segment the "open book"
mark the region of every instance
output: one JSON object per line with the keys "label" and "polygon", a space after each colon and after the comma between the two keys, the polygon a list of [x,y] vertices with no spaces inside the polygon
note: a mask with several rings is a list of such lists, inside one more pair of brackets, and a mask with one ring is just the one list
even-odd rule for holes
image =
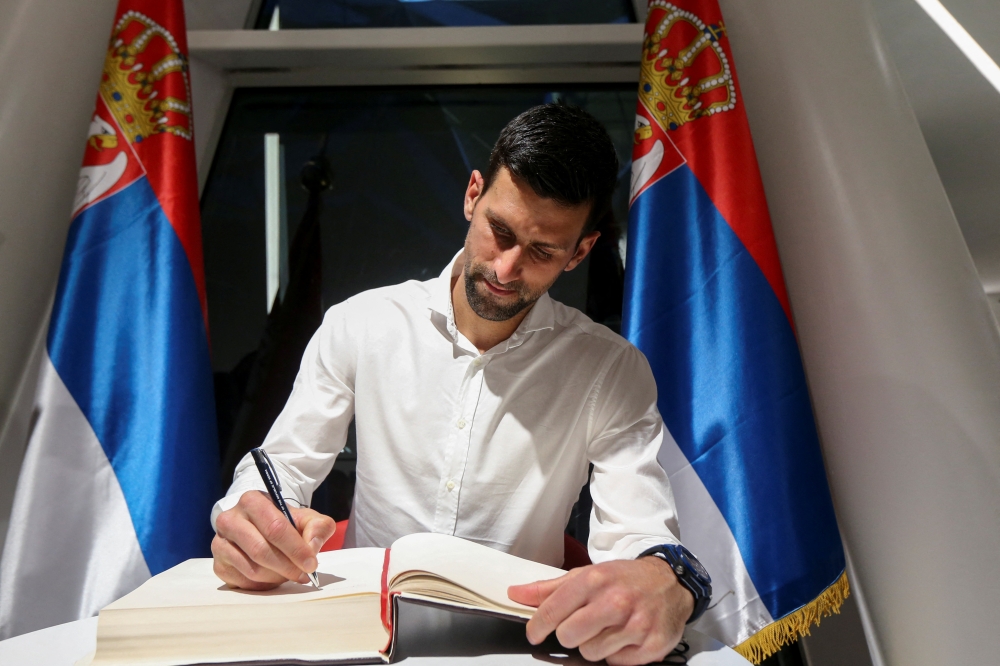
{"label": "open book", "polygon": [[399,598],[524,621],[531,618],[534,609],[509,600],[507,586],[555,578],[566,573],[559,569],[525,560],[452,536],[437,534],[414,534],[398,539],[390,549],[360,548],[318,554],[320,588],[289,582],[264,593],[227,588],[214,574],[211,559],[192,559],[160,574],[100,612],[93,666],[125,665],[168,666],[197,663],[381,663],[390,661],[394,645],[393,626]]}

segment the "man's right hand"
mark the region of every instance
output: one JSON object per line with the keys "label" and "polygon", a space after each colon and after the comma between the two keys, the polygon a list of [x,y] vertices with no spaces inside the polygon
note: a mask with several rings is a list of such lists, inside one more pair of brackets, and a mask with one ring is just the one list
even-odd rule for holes
{"label": "man's right hand", "polygon": [[236,506],[220,514],[216,520],[217,533],[212,543],[215,574],[230,586],[253,590],[269,590],[288,580],[309,583],[307,573],[315,571],[317,566],[316,556],[322,546],[336,531],[334,519],[307,508],[290,508],[298,530],[294,528],[285,516],[273,503],[266,493],[259,491],[248,491],[242,495]]}

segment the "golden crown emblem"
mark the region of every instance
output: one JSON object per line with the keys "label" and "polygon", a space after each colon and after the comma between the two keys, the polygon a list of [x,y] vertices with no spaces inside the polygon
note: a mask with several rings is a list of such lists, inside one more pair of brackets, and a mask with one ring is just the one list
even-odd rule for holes
{"label": "golden crown emblem", "polygon": [[673,130],[695,119],[731,110],[736,106],[736,91],[729,61],[719,41],[726,32],[721,22],[717,25],[708,25],[693,13],[679,8],[664,0],[652,0],[649,4],[650,19],[644,39],[639,86],[639,98],[664,129]]}
{"label": "golden crown emblem", "polygon": [[168,132],[188,140],[192,138],[191,127],[190,86],[187,60],[171,33],[148,17],[136,11],[129,11],[124,14],[113,29],[100,86],[100,93],[128,140],[133,143],[139,142],[155,134]]}

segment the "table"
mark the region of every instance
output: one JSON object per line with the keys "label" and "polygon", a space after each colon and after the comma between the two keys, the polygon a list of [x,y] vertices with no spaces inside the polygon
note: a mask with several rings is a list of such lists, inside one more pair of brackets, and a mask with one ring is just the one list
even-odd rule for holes
{"label": "table", "polygon": [[[575,666],[590,664],[574,650],[565,650],[552,638],[538,646],[531,646],[524,636],[524,626],[518,623],[482,616],[449,612],[436,608],[401,602],[397,624],[397,645],[396,662],[403,661],[409,666],[511,666],[547,663]],[[95,648],[97,617],[64,624],[34,632],[0,642],[0,663],[4,666],[72,666]],[[690,649],[684,655],[672,654],[665,663],[692,666],[748,666],[748,662],[732,650],[704,635],[689,629],[684,640]]]}

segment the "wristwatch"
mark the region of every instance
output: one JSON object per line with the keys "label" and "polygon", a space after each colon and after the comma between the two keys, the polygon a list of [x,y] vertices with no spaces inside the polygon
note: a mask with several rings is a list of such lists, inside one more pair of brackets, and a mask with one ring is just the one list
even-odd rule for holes
{"label": "wristwatch", "polygon": [[706,610],[711,600],[712,591],[710,574],[692,553],[682,545],[672,544],[665,544],[650,548],[640,554],[639,558],[649,556],[658,557],[670,565],[677,577],[680,584],[693,594],[695,601],[693,612],[687,621],[688,625],[700,618]]}

